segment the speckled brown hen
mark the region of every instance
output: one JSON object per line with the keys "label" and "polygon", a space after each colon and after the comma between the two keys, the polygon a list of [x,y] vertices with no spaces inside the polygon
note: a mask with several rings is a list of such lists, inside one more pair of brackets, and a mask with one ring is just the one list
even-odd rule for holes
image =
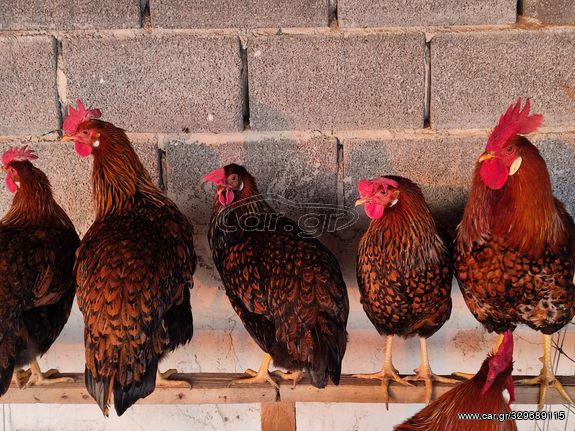
{"label": "speckled brown hen", "polygon": [[[425,402],[429,402],[432,395],[432,380],[452,383],[453,380],[433,375],[430,369],[427,352],[426,339],[440,329],[450,316],[452,305],[450,296],[452,279],[450,240],[439,224],[435,221],[419,187],[407,178],[391,176],[360,181],[358,187],[360,198],[355,205],[364,205],[365,211],[371,221],[368,229],[361,239],[357,256],[357,279],[364,310],[380,334],[386,336],[385,362],[382,370],[378,373],[356,376],[363,378],[381,379],[384,384],[384,399],[388,399],[387,386],[390,379],[402,384],[412,380],[424,381],[426,386]],[[392,341],[394,336],[409,337],[416,335],[420,336],[421,354],[421,366],[416,370],[416,375],[401,379],[392,363]]]}
{"label": "speckled brown hen", "polygon": [[308,371],[313,385],[320,388],[326,386],[329,377],[335,385],[339,383],[342,362],[346,348],[346,326],[349,310],[346,287],[336,258],[319,240],[306,236],[295,222],[273,210],[259,193],[255,180],[242,166],[231,164],[213,171],[204,179],[215,184],[217,188],[209,230],[209,240],[213,257],[231,304],[249,333],[266,354],[258,372],[246,371],[252,378],[238,380],[237,383],[256,383],[266,381],[277,385],[267,371],[272,357],[275,365],[287,369],[290,373],[273,373],[284,379],[294,380],[294,386],[301,376],[301,371]]}
{"label": "speckled brown hen", "polygon": [[15,372],[15,380],[19,386],[24,377],[19,367],[31,363],[31,374],[27,385],[42,385],[73,380],[65,377],[51,377],[52,372],[42,373],[35,358],[46,353],[61,332],[69,317],[75,293],[75,284],[73,275],[74,255],[79,243],[79,238],[70,219],[54,199],[49,181],[45,174],[30,162],[38,157],[25,147],[8,149],[2,156],[2,169],[6,175],[6,185],[9,191],[15,193],[11,207],[0,223],[0,396],[5,393]]}
{"label": "speckled brown hen", "polygon": [[135,152],[124,131],[107,122],[99,120],[100,111],[93,108],[87,111],[79,100],[77,110],[70,108],[64,122],[64,140],[73,140],[77,154],[84,157],[92,154],[94,158],[92,175],[93,193],[96,215],[95,221],[85,235],[78,250],[75,272],[78,285],[78,303],[84,317],[86,358],[85,379],[87,388],[106,416],[112,396],[117,414],[121,415],[139,399],[147,396],[158,386],[181,386],[186,383],[167,379],[158,370],[158,362],[168,353],[192,340],[193,327],[190,295],[196,263],[193,241],[193,228],[187,219],[153,182]]}
{"label": "speckled brown hen", "polygon": [[543,406],[547,385],[554,385],[569,403],[573,402],[553,374],[551,363],[551,335],[570,322],[575,313],[575,225],[561,202],[554,198],[546,163],[535,146],[521,134],[533,133],[543,121],[542,115],[529,115],[530,104],[528,99],[522,111],[520,98],[515,106],[511,105],[489,137],[485,152],[477,161],[469,197],[457,235],[455,273],[467,305],[475,317],[489,330],[501,334],[521,323],[544,333],[544,347],[543,368],[540,376],[523,383],[540,384],[539,407]]}

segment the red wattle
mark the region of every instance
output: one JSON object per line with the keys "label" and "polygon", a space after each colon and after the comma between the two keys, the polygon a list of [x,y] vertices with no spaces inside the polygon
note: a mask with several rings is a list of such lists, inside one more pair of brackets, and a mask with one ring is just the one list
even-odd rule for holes
{"label": "red wattle", "polygon": [[384,205],[369,202],[364,205],[364,209],[367,216],[371,219],[378,219],[382,217],[385,208]]}
{"label": "red wattle", "polygon": [[84,144],[76,142],[75,145],[75,150],[80,157],[85,157],[89,156],[92,152],[92,146],[87,144]]}
{"label": "red wattle", "polygon": [[14,193],[17,191],[17,187],[11,176],[8,174],[7,173],[5,180],[6,186],[10,192]]}
{"label": "red wattle", "polygon": [[480,169],[480,174],[481,178],[486,186],[494,190],[497,190],[502,188],[506,182],[509,175],[508,169],[500,160],[496,159],[490,159],[482,162]]}

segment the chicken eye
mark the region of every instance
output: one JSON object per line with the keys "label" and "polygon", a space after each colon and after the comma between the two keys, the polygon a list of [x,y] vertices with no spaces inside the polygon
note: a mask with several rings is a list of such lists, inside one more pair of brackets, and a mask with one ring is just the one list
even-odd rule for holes
{"label": "chicken eye", "polygon": [[508,153],[511,153],[513,149],[513,148],[512,146],[508,146],[506,149]]}
{"label": "chicken eye", "polygon": [[87,135],[88,133],[87,129],[86,131],[85,129],[83,132],[84,135]]}

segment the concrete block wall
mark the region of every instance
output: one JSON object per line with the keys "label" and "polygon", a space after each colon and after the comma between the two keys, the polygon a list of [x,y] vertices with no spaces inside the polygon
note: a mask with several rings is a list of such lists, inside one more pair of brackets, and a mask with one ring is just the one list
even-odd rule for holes
{"label": "concrete block wall", "polygon": [[[2,0],[0,7],[0,151],[11,145],[28,143],[41,156],[37,163],[50,177],[56,196],[83,235],[92,222],[90,179],[91,159],[78,159],[71,146],[57,141],[65,106],[79,98],[104,110],[103,118],[127,130],[137,151],[154,178],[196,226],[200,264],[192,297],[196,331],[191,345],[172,354],[163,366],[189,371],[238,372],[257,366],[261,355],[229,305],[210,257],[205,234],[210,212],[211,189],[200,182],[206,172],[230,162],[242,163],[257,177],[262,192],[284,196],[288,214],[299,215],[303,205],[326,204],[352,208],[358,178],[387,174],[407,175],[420,184],[435,214],[453,228],[465,203],[473,166],[500,114],[519,97],[532,97],[532,109],[545,115],[544,128],[532,138],[547,159],[556,194],[575,214],[575,9],[572,1],[528,0],[371,0],[213,0],[22,1]],[[70,416],[68,406],[2,406],[0,430],[33,429],[41,430],[157,429],[254,429],[258,423],[258,406],[137,406],[123,417],[103,420],[96,406],[76,406]],[[376,371],[381,365],[384,344],[361,310],[355,279],[355,249],[367,219],[360,213],[359,222],[343,231],[321,237],[339,256],[350,293],[349,349],[344,362],[344,373]],[[451,373],[454,364],[471,373],[478,368],[495,337],[484,332],[467,310],[455,282],[453,290],[454,310],[451,320],[429,342],[432,365],[436,373]],[[391,405],[389,413],[382,405],[299,405],[298,419],[301,429],[387,430],[422,407]],[[59,341],[40,363],[72,372],[83,370],[82,320],[76,308]],[[517,331],[516,372],[535,375],[539,370],[540,338],[523,327]],[[418,366],[419,356],[417,340],[395,342],[394,362],[403,374]],[[568,326],[563,350],[575,352],[574,326]],[[6,189],[0,193],[0,212],[6,212],[12,198]],[[564,359],[559,366],[559,374],[575,374],[574,364]],[[551,422],[549,430],[575,429],[573,417],[569,423]],[[533,430],[533,422],[518,423],[520,430]]]}

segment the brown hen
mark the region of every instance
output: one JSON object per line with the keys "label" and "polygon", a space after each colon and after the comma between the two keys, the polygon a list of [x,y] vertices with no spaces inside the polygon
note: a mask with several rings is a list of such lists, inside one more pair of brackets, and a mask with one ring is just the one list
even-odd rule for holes
{"label": "brown hen", "polygon": [[134,151],[124,131],[107,122],[98,120],[100,110],[87,110],[78,100],[78,110],[70,109],[64,123],[65,140],[74,140],[76,150],[80,156],[94,155],[92,179],[96,219],[84,237],[79,248],[75,270],[78,287],[78,302],[85,321],[86,370],[85,377],[87,388],[106,416],[112,395],[117,414],[121,415],[139,399],[149,395],[157,384],[182,386],[183,382],[168,381],[158,372],[158,362],[169,352],[191,340],[193,331],[190,295],[196,263],[193,242],[193,229],[188,220],[166,196],[155,185]]}

